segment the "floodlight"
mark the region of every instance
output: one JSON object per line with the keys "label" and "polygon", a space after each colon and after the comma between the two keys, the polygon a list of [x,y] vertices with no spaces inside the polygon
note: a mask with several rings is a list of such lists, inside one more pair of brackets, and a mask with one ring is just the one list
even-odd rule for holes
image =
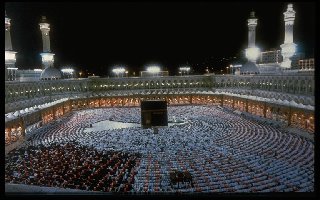
{"label": "floodlight", "polygon": [[64,68],[66,69],[62,69],[60,70],[64,73],[73,73],[74,71],[74,69],[68,68]]}
{"label": "floodlight", "polygon": [[257,58],[258,58],[260,53],[260,49],[255,47],[251,48],[247,48],[246,51],[246,58],[250,61],[251,61],[255,62]]}
{"label": "floodlight", "polygon": [[156,66],[149,66],[147,69],[148,72],[153,73],[159,73],[160,71],[160,67]]}
{"label": "floodlight", "polygon": [[180,67],[179,69],[182,71],[189,71],[190,69],[190,67]]}
{"label": "floodlight", "polygon": [[16,52],[9,51],[5,51],[5,59],[6,61],[11,60],[15,60],[16,59],[15,54]]}
{"label": "floodlight", "polygon": [[43,53],[39,55],[43,56],[42,57],[42,61],[45,62],[49,62],[54,60],[53,56],[55,55],[50,53],[49,54],[47,53]]}

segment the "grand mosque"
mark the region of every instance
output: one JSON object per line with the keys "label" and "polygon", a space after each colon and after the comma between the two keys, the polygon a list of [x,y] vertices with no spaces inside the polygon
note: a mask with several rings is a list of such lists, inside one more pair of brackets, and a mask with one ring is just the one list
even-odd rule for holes
{"label": "grand mosque", "polygon": [[[76,191],[148,193],[175,192],[191,193],[204,192],[313,192],[314,174],[315,87],[314,58],[303,59],[296,51],[293,28],[295,19],[294,4],[287,4],[283,14],[285,23],[283,44],[279,44],[280,49],[262,52],[256,45],[256,27],[259,22],[252,11],[248,20],[248,46],[245,50],[246,64],[232,66],[235,73],[174,76],[152,76],[103,78],[95,77],[72,79],[63,79],[61,72],[53,66],[55,55],[50,48],[50,24],[44,16],[40,19],[39,27],[42,35],[43,48],[41,53],[43,68],[31,72],[33,76],[27,77],[28,72],[15,68],[16,53],[11,43],[10,29],[11,19],[5,15],[5,120],[6,188],[13,185],[38,186],[50,188],[65,188]],[[172,124],[167,127],[160,127],[156,135],[151,129],[141,129],[140,124],[140,102],[144,100],[165,100],[168,105],[168,119]],[[110,129],[98,129],[98,124],[108,121]],[[53,161],[43,163],[47,157],[52,157]],[[64,149],[68,152],[76,151],[69,158]],[[56,155],[64,159],[54,161]],[[93,165],[95,170],[87,172]],[[84,158],[76,157],[83,153]],[[64,161],[73,167],[68,168]]]}

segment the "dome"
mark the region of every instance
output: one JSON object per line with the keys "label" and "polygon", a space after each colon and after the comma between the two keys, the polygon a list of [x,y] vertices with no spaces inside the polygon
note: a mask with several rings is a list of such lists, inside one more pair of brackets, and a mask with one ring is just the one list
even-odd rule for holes
{"label": "dome", "polygon": [[242,65],[242,67],[240,69],[240,74],[259,74],[259,70],[255,63],[251,62],[247,62],[246,64]]}
{"label": "dome", "polygon": [[61,78],[61,74],[59,70],[53,67],[49,67],[45,69],[44,69],[41,74],[40,77],[41,80],[52,80],[59,79]]}

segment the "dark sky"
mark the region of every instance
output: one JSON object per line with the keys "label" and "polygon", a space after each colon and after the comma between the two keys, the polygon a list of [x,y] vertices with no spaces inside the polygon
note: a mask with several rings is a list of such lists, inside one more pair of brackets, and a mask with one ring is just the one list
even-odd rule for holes
{"label": "dark sky", "polygon": [[[224,57],[239,57],[247,45],[247,21],[250,11],[255,10],[258,21],[256,43],[263,51],[272,48],[279,48],[284,39],[284,29],[283,14],[288,4],[284,2],[266,2],[262,3],[254,2],[171,2],[121,2],[117,3],[107,2],[87,3],[83,2],[35,3],[19,2],[21,3],[5,3],[6,13],[11,19],[11,35],[14,50],[18,52],[16,66],[22,69],[34,68],[41,65],[41,58],[39,54],[42,50],[41,35],[38,24],[42,15],[46,15],[51,27],[50,35],[52,52],[56,54],[55,59],[55,66],[59,68],[68,65],[81,69],[87,69],[92,73],[100,75],[109,75],[113,65],[122,64],[127,66],[129,72],[143,70],[147,64],[155,63],[169,70],[172,74],[176,73],[178,67],[187,63],[194,69],[195,73],[203,73],[205,67],[213,68],[214,72],[234,61],[219,61]],[[315,32],[315,2],[294,2],[294,9],[297,13],[294,28],[294,42],[298,44],[298,49],[306,53],[307,57],[313,56]]]}

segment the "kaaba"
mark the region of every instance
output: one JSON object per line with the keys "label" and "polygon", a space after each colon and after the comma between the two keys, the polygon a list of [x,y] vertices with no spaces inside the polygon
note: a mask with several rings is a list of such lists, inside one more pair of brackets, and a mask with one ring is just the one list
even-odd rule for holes
{"label": "kaaba", "polygon": [[141,101],[141,122],[142,128],[149,128],[159,126],[168,126],[167,106],[167,102],[162,100],[149,100],[145,101]]}

